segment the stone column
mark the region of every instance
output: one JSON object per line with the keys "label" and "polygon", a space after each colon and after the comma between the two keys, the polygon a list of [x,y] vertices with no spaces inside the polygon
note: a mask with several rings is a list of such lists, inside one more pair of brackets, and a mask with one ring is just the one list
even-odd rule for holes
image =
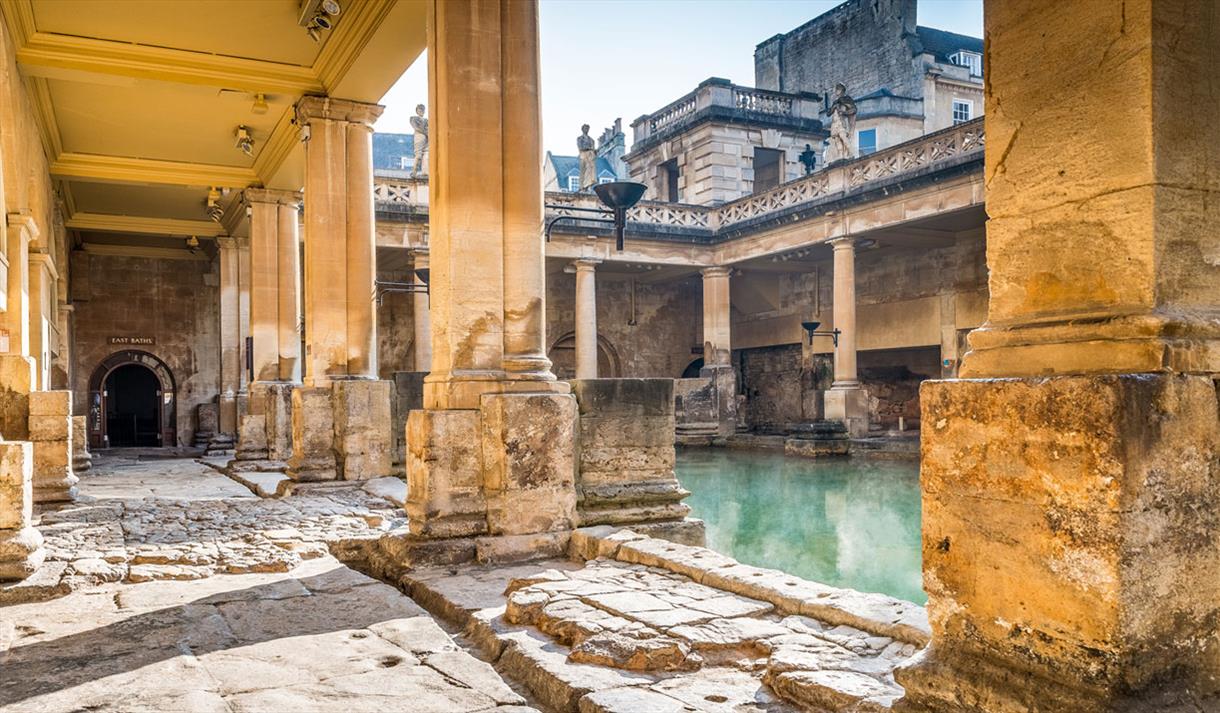
{"label": "stone column", "polygon": [[[424,292],[413,293],[414,366],[416,372],[427,372],[431,369],[432,355],[432,334],[430,308],[430,295]],[[414,271],[429,269],[429,255],[427,250],[415,250],[414,255]],[[412,281],[417,282],[421,279],[416,275],[412,275]]]}
{"label": "stone column", "polygon": [[240,269],[237,240],[231,237],[218,237],[217,244],[219,252],[220,302],[219,319],[220,353],[220,390],[217,437],[214,441],[235,437],[237,424],[237,396],[240,386],[240,290],[239,281]]}
{"label": "stone column", "polygon": [[32,468],[33,461],[32,444],[28,442],[0,441],[0,505],[0,566],[0,582],[25,579],[41,565],[45,557],[42,535],[33,525]]}
{"label": "stone column", "polygon": [[300,341],[297,327],[300,315],[298,211],[301,195],[297,192],[247,188],[243,196],[251,209],[250,261],[250,326],[254,382],[250,383],[247,409],[239,417],[239,438],[235,467],[281,470],[291,452],[291,390],[300,380]]}
{"label": "stone column", "polygon": [[722,367],[731,365],[731,342],[730,277],[731,267],[711,267],[703,270],[703,321],[704,367]]}
{"label": "stone column", "polygon": [[238,392],[237,396],[238,414],[246,413],[248,389],[251,380],[247,362],[247,339],[251,334],[251,258],[249,237],[237,237],[238,269],[238,313],[239,317],[238,364]]}
{"label": "stone column", "polygon": [[36,364],[36,379],[32,387],[37,390],[50,390],[51,357],[51,334],[53,322],[57,319],[55,304],[56,284],[59,275],[50,256],[43,248],[28,251],[28,265],[29,347]]}
{"label": "stone column", "polygon": [[834,379],[831,389],[824,394],[824,411],[826,419],[842,421],[852,435],[861,435],[868,430],[867,397],[860,384],[857,372],[857,342],[855,274],[855,238],[844,237],[829,241],[833,249],[833,326],[840,331],[834,353]]}
{"label": "stone column", "polygon": [[[1124,3],[987,2],[987,251],[990,291],[988,323],[971,334],[959,380],[924,382],[922,389],[923,560],[933,642],[900,676],[908,710],[1017,712],[1214,709],[1220,682],[1220,575],[1220,425],[1216,381],[1220,366],[1220,287],[1215,226],[1220,222],[1220,121],[1200,108],[1220,96],[1215,47],[1220,46],[1220,16],[1213,5],[1192,0],[1129,0]],[[1090,67],[1077,77],[1067,67]]]}
{"label": "stone column", "polygon": [[31,353],[29,329],[30,311],[29,288],[29,246],[31,241],[37,239],[39,232],[36,222],[31,216],[13,213],[7,215],[6,256],[8,260],[5,323],[7,342],[3,349],[6,354],[28,357]]}
{"label": "stone column", "polygon": [[544,353],[544,295],[537,15],[536,1],[480,0],[460,3],[428,0],[429,63],[431,108],[430,225],[432,368],[425,382],[424,410],[411,411],[407,425],[410,530],[418,537],[536,534],[567,531],[575,524],[575,445],[576,405],[567,382],[556,382]]}
{"label": "stone column", "polygon": [[576,379],[598,379],[597,313],[595,287],[595,269],[600,260],[592,259],[574,260],[576,287],[575,308]]}
{"label": "stone column", "polygon": [[[308,362],[303,387],[292,396],[293,450],[287,474],[296,480],[361,479],[380,477],[391,472],[390,383],[376,380],[376,335],[373,291],[375,276],[375,242],[371,144],[372,124],[384,109],[377,105],[329,97],[308,96],[296,106],[297,121],[308,130],[305,185],[306,211],[304,302]],[[318,410],[330,403],[325,416]]]}
{"label": "stone column", "polygon": [[737,404],[737,386],[736,373],[731,362],[731,309],[730,284],[731,268],[718,266],[703,269],[703,320],[704,364],[700,376],[712,378],[715,394],[717,417],[717,436],[724,437],[736,432]]}

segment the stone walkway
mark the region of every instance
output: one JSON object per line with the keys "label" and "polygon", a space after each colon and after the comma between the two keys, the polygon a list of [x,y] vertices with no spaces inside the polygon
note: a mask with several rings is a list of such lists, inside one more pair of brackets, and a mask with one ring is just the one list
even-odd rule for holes
{"label": "stone walkway", "polygon": [[[404,512],[386,500],[351,484],[311,487],[281,499],[264,499],[205,465],[187,460],[145,460],[132,456],[101,456],[80,484],[80,501],[40,515],[48,552],[47,563],[25,584],[0,586],[0,713],[23,711],[402,711],[449,713],[550,711],[588,713],[765,713],[886,711],[902,693],[892,672],[928,641],[924,609],[890,597],[842,590],[743,564],[712,551],[609,527],[582,529],[565,539],[571,560],[413,568],[403,567]],[[357,562],[383,581],[353,570],[342,562]],[[464,634],[451,637],[440,621]]]}
{"label": "stone walkway", "polygon": [[356,488],[339,488],[278,500],[263,500],[210,469],[186,460],[144,460],[101,456],[81,483],[81,502],[42,515],[40,528],[47,540],[48,558],[34,585],[2,588],[0,598],[40,600],[0,607],[0,711],[343,711],[490,711],[516,713],[534,710],[489,666],[459,647],[429,614],[393,588],[349,569],[328,553],[328,548],[376,538],[401,519],[402,512]]}

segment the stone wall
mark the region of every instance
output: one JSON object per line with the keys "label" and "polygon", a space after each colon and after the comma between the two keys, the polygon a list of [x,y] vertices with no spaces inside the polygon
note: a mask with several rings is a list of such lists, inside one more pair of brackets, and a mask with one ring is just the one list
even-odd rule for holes
{"label": "stone wall", "polygon": [[[170,368],[177,390],[176,429],[179,445],[191,444],[195,427],[194,416],[197,405],[214,401],[219,391],[219,317],[218,272],[214,261],[104,255],[75,252],[72,292],[76,318],[76,348],[73,384],[75,414],[86,413],[90,375],[103,359],[115,352],[136,348],[154,355]],[[111,336],[152,337],[153,345],[113,345],[108,342]]]}
{"label": "stone wall", "polygon": [[[600,348],[606,354],[605,361],[599,360],[599,376],[610,378],[679,377],[691,362],[701,357],[702,331],[701,319],[702,289],[698,277],[691,277],[665,283],[653,283],[598,271],[596,278],[597,316]],[[574,332],[575,276],[553,269],[547,276],[547,340],[556,375],[563,380],[574,376],[574,358],[570,338]],[[612,370],[603,374],[607,362]]]}
{"label": "stone wall", "polygon": [[755,83],[757,87],[776,91],[829,93],[837,82],[845,83],[849,93],[858,96],[886,86],[897,95],[919,97],[921,88],[906,35],[913,38],[916,25],[916,0],[849,0],[786,34],[777,35],[757,45],[755,56]]}
{"label": "stone wall", "polygon": [[[376,308],[378,359],[378,374],[381,379],[393,379],[396,372],[412,371],[417,370],[414,357],[414,320],[413,295],[408,293],[385,293]],[[417,280],[409,269],[388,269],[378,266],[377,280],[413,283]]]}
{"label": "stone wall", "polygon": [[753,349],[741,350],[738,355],[745,405],[744,421],[751,430],[759,432],[786,432],[798,424],[822,418],[821,392],[830,386],[832,367],[828,355],[806,354],[799,343]]}

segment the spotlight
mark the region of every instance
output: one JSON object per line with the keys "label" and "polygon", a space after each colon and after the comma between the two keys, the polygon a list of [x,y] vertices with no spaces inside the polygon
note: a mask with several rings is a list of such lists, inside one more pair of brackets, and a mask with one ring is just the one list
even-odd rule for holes
{"label": "spotlight", "polygon": [[269,109],[269,106],[264,94],[259,93],[255,95],[255,99],[251,110],[252,113],[261,115],[267,113]]}
{"label": "spotlight", "polygon": [[333,16],[340,14],[341,10],[341,6],[337,0],[323,0],[321,4],[321,9],[327,14]]}
{"label": "spotlight", "polygon": [[320,41],[320,34],[319,29],[315,26],[312,25],[306,28],[306,32],[310,39],[316,43]]}
{"label": "spotlight", "polygon": [[191,236],[186,239],[186,246],[192,250],[192,251],[198,248],[200,244],[198,238],[195,236]]}
{"label": "spotlight", "polygon": [[329,30],[332,26],[332,22],[329,16],[324,13],[318,13],[312,20],[312,25],[323,30]]}
{"label": "spotlight", "polygon": [[206,205],[206,215],[212,220],[219,223],[223,217],[225,211],[220,204],[221,192],[213,186],[208,193]]}
{"label": "spotlight", "polygon": [[249,128],[243,125],[239,125],[235,131],[236,139],[236,147],[248,156],[253,156],[254,141],[250,134]]}

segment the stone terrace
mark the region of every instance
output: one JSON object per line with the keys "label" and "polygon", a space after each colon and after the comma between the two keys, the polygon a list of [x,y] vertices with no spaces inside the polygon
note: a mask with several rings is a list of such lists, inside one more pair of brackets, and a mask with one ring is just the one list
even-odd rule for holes
{"label": "stone terrace", "polygon": [[[902,692],[891,672],[928,640],[924,610],[908,602],[829,587],[742,564],[716,553],[609,527],[586,528],[571,535],[568,560],[403,570],[392,554],[406,526],[401,509],[354,486],[315,487],[281,499],[263,499],[199,462],[104,456],[81,482],[82,502],[42,514],[40,528],[47,540],[48,561],[30,581],[0,589],[0,688],[0,711],[118,710],[355,711],[401,708],[412,711],[575,711],[590,713],[886,710]],[[335,555],[398,585],[397,589],[350,568]],[[455,639],[440,622],[465,630]]]}

